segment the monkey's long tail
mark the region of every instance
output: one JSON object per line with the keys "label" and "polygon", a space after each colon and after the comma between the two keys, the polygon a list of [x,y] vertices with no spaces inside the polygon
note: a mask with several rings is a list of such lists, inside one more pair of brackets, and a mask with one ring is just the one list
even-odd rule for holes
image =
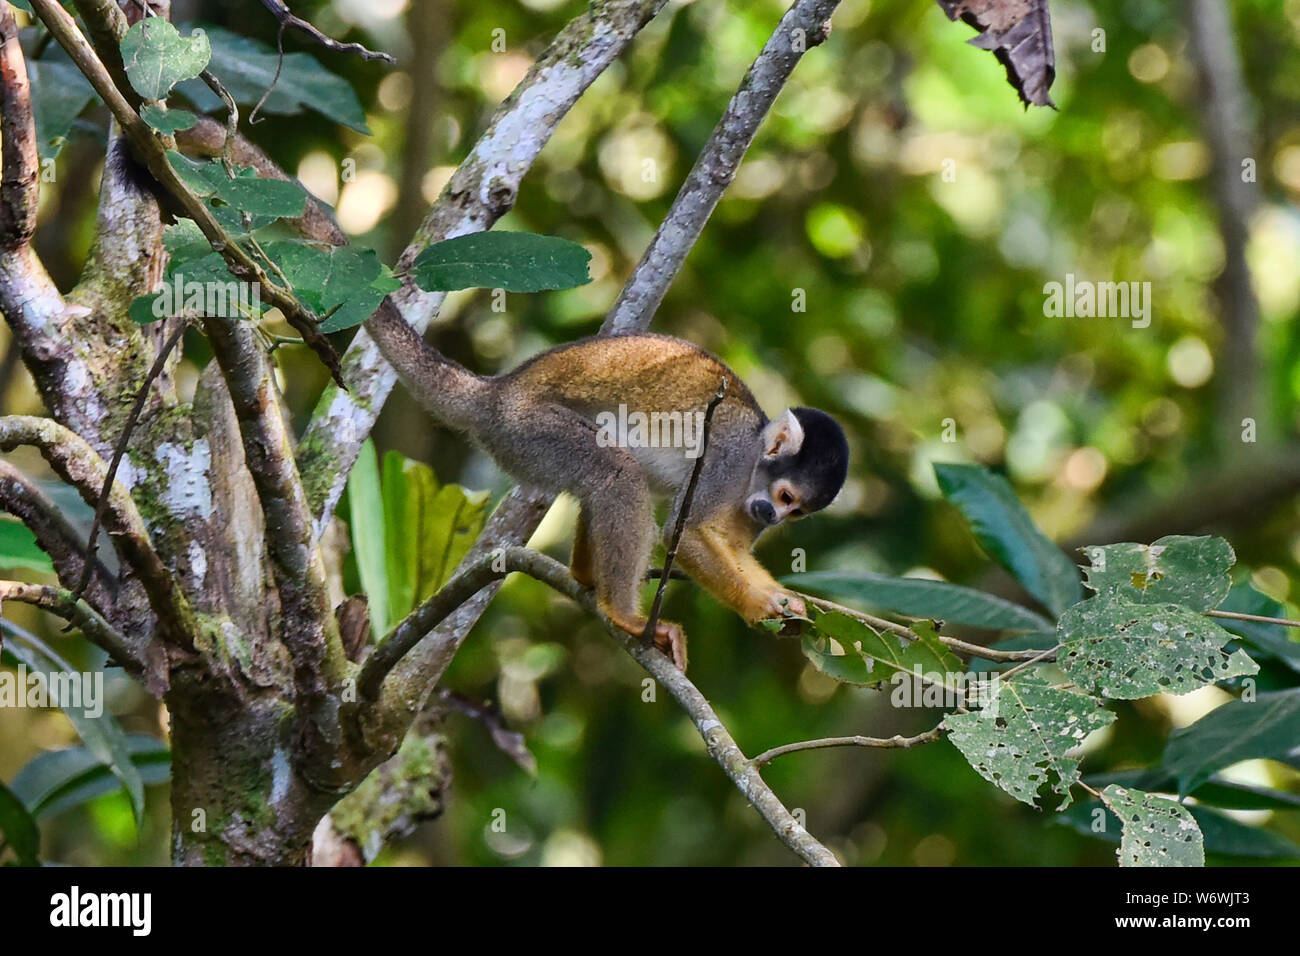
{"label": "monkey's long tail", "polygon": [[390,299],[386,298],[377,312],[366,323],[366,329],[412,395],[435,418],[448,426],[472,435],[475,422],[482,420],[485,410],[482,404],[487,400],[488,382],[435,350],[405,321]]}

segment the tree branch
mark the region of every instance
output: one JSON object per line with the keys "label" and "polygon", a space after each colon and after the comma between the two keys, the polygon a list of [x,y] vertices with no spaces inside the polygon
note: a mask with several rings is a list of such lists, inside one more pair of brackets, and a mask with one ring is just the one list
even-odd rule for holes
{"label": "tree branch", "polygon": [[457,602],[496,579],[515,571],[528,574],[581,605],[601,622],[609,635],[667,690],[692,719],[711,757],[718,763],[744,797],[754,807],[784,844],[813,866],[838,866],[835,856],[801,826],[763,780],[755,764],[746,758],[705,697],[665,654],[615,627],[598,609],[593,594],[575,581],[564,566],[539,552],[512,546],[457,573],[441,590],[403,621],[367,660],[358,683],[363,699],[372,702],[370,708],[361,708],[360,719],[364,725],[379,714],[374,711],[375,691],[398,658],[432,627],[454,610]]}
{"label": "tree branch", "polygon": [[297,702],[310,734],[308,752],[313,758],[322,754],[315,745],[323,743],[327,752],[338,745],[333,695],[349,669],[330,601],[324,564],[316,539],[282,404],[270,367],[250,324],[209,317],[203,324],[227,384],[239,427],[247,466],[253,478],[265,520],[267,549],[281,603],[280,635],[292,658]]}
{"label": "tree branch", "polygon": [[51,612],[80,629],[86,638],[109,654],[113,661],[122,666],[133,676],[143,679],[146,668],[145,660],[126,638],[109,624],[97,611],[84,601],[75,600],[70,592],[61,588],[15,581],[0,581],[0,605],[11,600],[36,606]]}
{"label": "tree branch", "polygon": [[[171,642],[192,650],[195,624],[190,604],[152,546],[147,529],[127,489],[118,481],[113,487],[106,504],[104,526],[112,537],[123,560],[139,577],[164,633]],[[2,416],[0,420],[0,450],[8,451],[20,445],[35,446],[59,476],[78,490],[88,505],[95,507],[107,468],[104,462],[82,438],[53,420],[28,416]]]}
{"label": "tree branch", "polygon": [[603,333],[626,333],[645,329],[725,191],[732,182],[748,148],[779,93],[806,50],[823,42],[830,30],[829,19],[841,0],[797,0],[782,19],[747,73],[677,195],[670,210],[602,326]]}
{"label": "tree branch", "polygon": [[0,247],[7,251],[28,244],[34,232],[39,194],[39,164],[29,82],[12,7],[3,3],[0,13],[0,142],[3,171],[0,175]]}
{"label": "tree branch", "polygon": [[1255,419],[1259,432],[1272,433],[1269,405],[1261,391],[1257,335],[1259,312],[1246,255],[1250,223],[1257,201],[1257,185],[1247,181],[1241,163],[1249,157],[1255,159],[1256,132],[1253,111],[1236,48],[1231,18],[1225,0],[1189,0],[1185,7],[1201,95],[1195,98],[1203,132],[1213,157],[1212,185],[1224,249],[1224,268],[1215,283],[1223,332],[1216,378],[1219,393],[1217,433],[1224,447],[1239,446],[1243,418]]}
{"label": "tree branch", "polygon": [[281,35],[286,28],[292,28],[304,34],[312,40],[329,50],[337,52],[354,53],[367,60],[381,60],[393,65],[397,61],[387,53],[371,51],[359,43],[338,41],[329,37],[309,22],[293,14],[285,3],[275,0],[262,0],[263,4],[281,24]]}
{"label": "tree branch", "polygon": [[[51,558],[61,582],[70,584],[79,580],[84,572],[86,561],[86,548],[79,535],[62,513],[33,480],[6,461],[0,460],[0,508],[19,518],[33,533],[39,545]],[[113,581],[107,569],[100,563],[94,584],[87,590],[93,606],[107,613],[114,604]]]}

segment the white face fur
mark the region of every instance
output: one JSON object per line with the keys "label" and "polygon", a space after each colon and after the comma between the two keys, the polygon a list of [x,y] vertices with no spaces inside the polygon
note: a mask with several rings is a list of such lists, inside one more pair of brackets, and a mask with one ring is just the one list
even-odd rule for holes
{"label": "white face fur", "polygon": [[746,501],[746,511],[756,521],[769,526],[778,524],[787,518],[801,516],[802,492],[789,478],[782,476],[769,481],[767,466],[778,459],[798,454],[804,439],[803,428],[791,410],[787,409],[776,419],[768,423],[761,434],[762,453],[756,463],[751,479],[750,494]]}

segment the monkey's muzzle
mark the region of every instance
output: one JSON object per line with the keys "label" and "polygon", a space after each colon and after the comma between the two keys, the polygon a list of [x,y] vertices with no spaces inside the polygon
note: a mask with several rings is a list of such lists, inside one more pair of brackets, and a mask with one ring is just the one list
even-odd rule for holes
{"label": "monkey's muzzle", "polygon": [[778,519],[776,511],[772,503],[764,497],[756,496],[749,503],[749,512],[756,521],[769,526],[777,523]]}

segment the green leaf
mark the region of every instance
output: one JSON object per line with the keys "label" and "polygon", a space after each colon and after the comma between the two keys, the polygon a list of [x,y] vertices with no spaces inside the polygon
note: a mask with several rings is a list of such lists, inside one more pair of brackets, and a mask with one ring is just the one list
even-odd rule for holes
{"label": "green leaf", "polygon": [[372,632],[377,640],[388,634],[390,623],[388,608],[389,581],[387,577],[385,520],[378,459],[372,440],[368,439],[362,445],[347,484],[351,536],[361,584],[367,596]]}
{"label": "green leaf", "polygon": [[1078,570],[1066,555],[1037,528],[1005,479],[979,466],[936,463],[934,467],[939,485],[944,494],[966,517],[982,547],[996,560],[1011,572],[1030,594],[1056,615],[1080,600],[1083,594]]}
{"label": "green leaf", "polygon": [[1229,654],[1223,647],[1232,637],[1210,619],[1174,604],[1140,605],[1096,597],[1069,609],[1060,618],[1058,634],[1062,648],[1056,662],[1080,688],[1115,699],[1136,699],[1164,692],[1183,694],[1207,684],[1258,672],[1258,666],[1240,649]]}
{"label": "green leaf", "polygon": [[487,493],[469,493],[457,485],[442,486],[429,465],[410,460],[391,450],[384,458],[382,473],[390,621],[399,621],[430,596],[445,582],[482,529],[489,497]]}
{"label": "green leaf", "polygon": [[[59,703],[88,749],[119,778],[129,797],[137,825],[142,824],[144,804],[143,784],[139,773],[131,761],[125,735],[115,718],[106,710],[97,717],[88,716],[82,708]],[[74,668],[36,637],[8,624],[7,628],[17,639],[6,642],[5,650],[32,672],[47,674],[57,673],[74,674]]]}
{"label": "green leaf", "polygon": [[1082,549],[1092,565],[1084,571],[1088,586],[1102,597],[1112,597],[1135,604],[1179,604],[1195,611],[1211,610],[1219,606],[1232,588],[1228,572],[1235,562],[1235,554],[1229,543],[1220,537],[1165,536],[1149,546],[1131,543],[1086,547]]}
{"label": "green leaf", "polygon": [[207,68],[211,55],[211,46],[204,30],[196,30],[188,37],[183,37],[170,22],[159,17],[146,17],[130,27],[120,43],[123,62],[129,81],[137,93],[146,100],[157,101],[164,99],[177,83],[197,77]]}
{"label": "green leaf", "polygon": [[191,112],[181,109],[174,109],[166,110],[156,105],[145,105],[140,112],[141,118],[152,128],[165,135],[173,135],[179,131],[189,129],[196,125],[197,117]]}
{"label": "green leaf", "polygon": [[317,314],[328,317],[320,323],[320,330],[326,333],[335,332],[363,322],[375,311],[388,293],[400,288],[400,283],[380,260],[374,250],[349,245],[337,247],[296,241],[269,243],[265,251],[278,265],[293,286],[295,294]]}
{"label": "green leaf", "polygon": [[1121,867],[1188,866],[1204,866],[1204,843],[1202,833],[1188,810],[1169,798],[1136,790],[1130,790],[1113,784],[1102,790],[1102,801],[1119,818],[1122,828],[1121,843],[1118,855]]}
{"label": "green leaf", "polygon": [[[291,181],[260,177],[252,167],[239,167],[231,177],[222,163],[214,159],[192,159],[174,150],[167,153],[169,161],[178,174],[198,196],[208,199],[218,219],[229,228],[239,233],[246,230],[238,213],[248,213],[256,219],[265,220],[300,217],[305,210],[307,195],[301,186]],[[221,204],[230,205],[234,210],[221,210]]]}
{"label": "green leaf", "polygon": [[1079,757],[1071,754],[1091,732],[1108,726],[1116,717],[1094,697],[1054,688],[1033,676],[1021,675],[1010,681],[993,681],[987,703],[978,712],[946,715],[942,725],[949,731],[948,738],[980,775],[1023,802],[1035,807],[1044,784],[1064,799],[1058,809],[1065,809],[1071,801],[1070,787],[1079,780]]}
{"label": "green leaf", "polygon": [[[1300,642],[1290,639],[1295,630],[1279,624],[1216,618],[1216,622],[1225,629],[1238,636],[1252,649],[1254,658],[1267,657],[1279,661],[1294,671],[1300,672]],[[1218,610],[1272,617],[1285,616],[1285,607],[1280,603],[1255,590],[1249,583],[1244,582],[1233,587],[1226,600],[1218,606]]]}
{"label": "green leaf", "polygon": [[6,516],[0,516],[0,568],[11,569],[22,568],[43,573],[55,573],[51,559],[39,546],[33,533],[18,519]]}
{"label": "green leaf", "polygon": [[97,98],[93,88],[78,69],[69,62],[42,59],[27,61],[39,158],[43,161],[57,156],[66,140],[73,123],[91,101]]}
{"label": "green leaf", "polygon": [[[919,638],[913,642],[890,632],[878,633],[859,620],[839,611],[817,615],[802,643],[803,652],[818,670],[842,682],[865,685],[878,684],[899,673],[914,674],[919,667],[921,673],[947,686],[950,675],[965,672],[960,660],[946,648],[927,622],[914,622],[912,626]],[[832,638],[843,652],[838,655],[830,642]]]}
{"label": "green leaf", "polygon": [[448,291],[469,288],[501,288],[511,292],[532,292],[575,287],[591,282],[587,267],[592,256],[582,245],[560,238],[520,232],[493,231],[475,233],[436,243],[423,250],[414,261],[411,274],[419,287],[426,291]]}
{"label": "green leaf", "polygon": [[23,866],[39,866],[39,832],[35,819],[20,799],[2,783],[0,783],[0,831],[4,841],[16,854],[19,864]]}
{"label": "green leaf", "polygon": [[1000,630],[1052,630],[1053,624],[1044,617],[1009,601],[984,592],[954,584],[918,578],[899,578],[862,571],[844,572],[814,572],[787,576],[784,582],[817,593],[833,595],[839,599],[864,602],[908,616],[929,618]]}
{"label": "green leaf", "polygon": [[1162,759],[1163,766],[1176,775],[1180,795],[1188,795],[1219,770],[1246,759],[1286,759],[1295,749],[1300,738],[1300,688],[1272,693],[1260,693],[1255,701],[1235,700],[1220,706],[1189,726],[1172,731]]}
{"label": "green leaf", "polygon": [[[210,27],[205,31],[211,45],[211,70],[240,105],[254,105],[271,89],[261,110],[265,113],[283,115],[297,114],[309,109],[364,134],[370,133],[362,107],[350,83],[326,70],[314,57],[302,52],[284,54],[283,60],[273,47],[217,27]],[[204,113],[217,109],[223,104],[201,81],[187,81],[179,90]]]}
{"label": "green leaf", "polygon": [[[38,820],[54,816],[103,795],[123,789],[120,780],[87,746],[41,752],[20,770],[12,785],[14,791]],[[166,744],[156,738],[142,734],[130,734],[126,739],[128,753],[144,784],[150,786],[166,783],[170,776],[170,754]]]}

